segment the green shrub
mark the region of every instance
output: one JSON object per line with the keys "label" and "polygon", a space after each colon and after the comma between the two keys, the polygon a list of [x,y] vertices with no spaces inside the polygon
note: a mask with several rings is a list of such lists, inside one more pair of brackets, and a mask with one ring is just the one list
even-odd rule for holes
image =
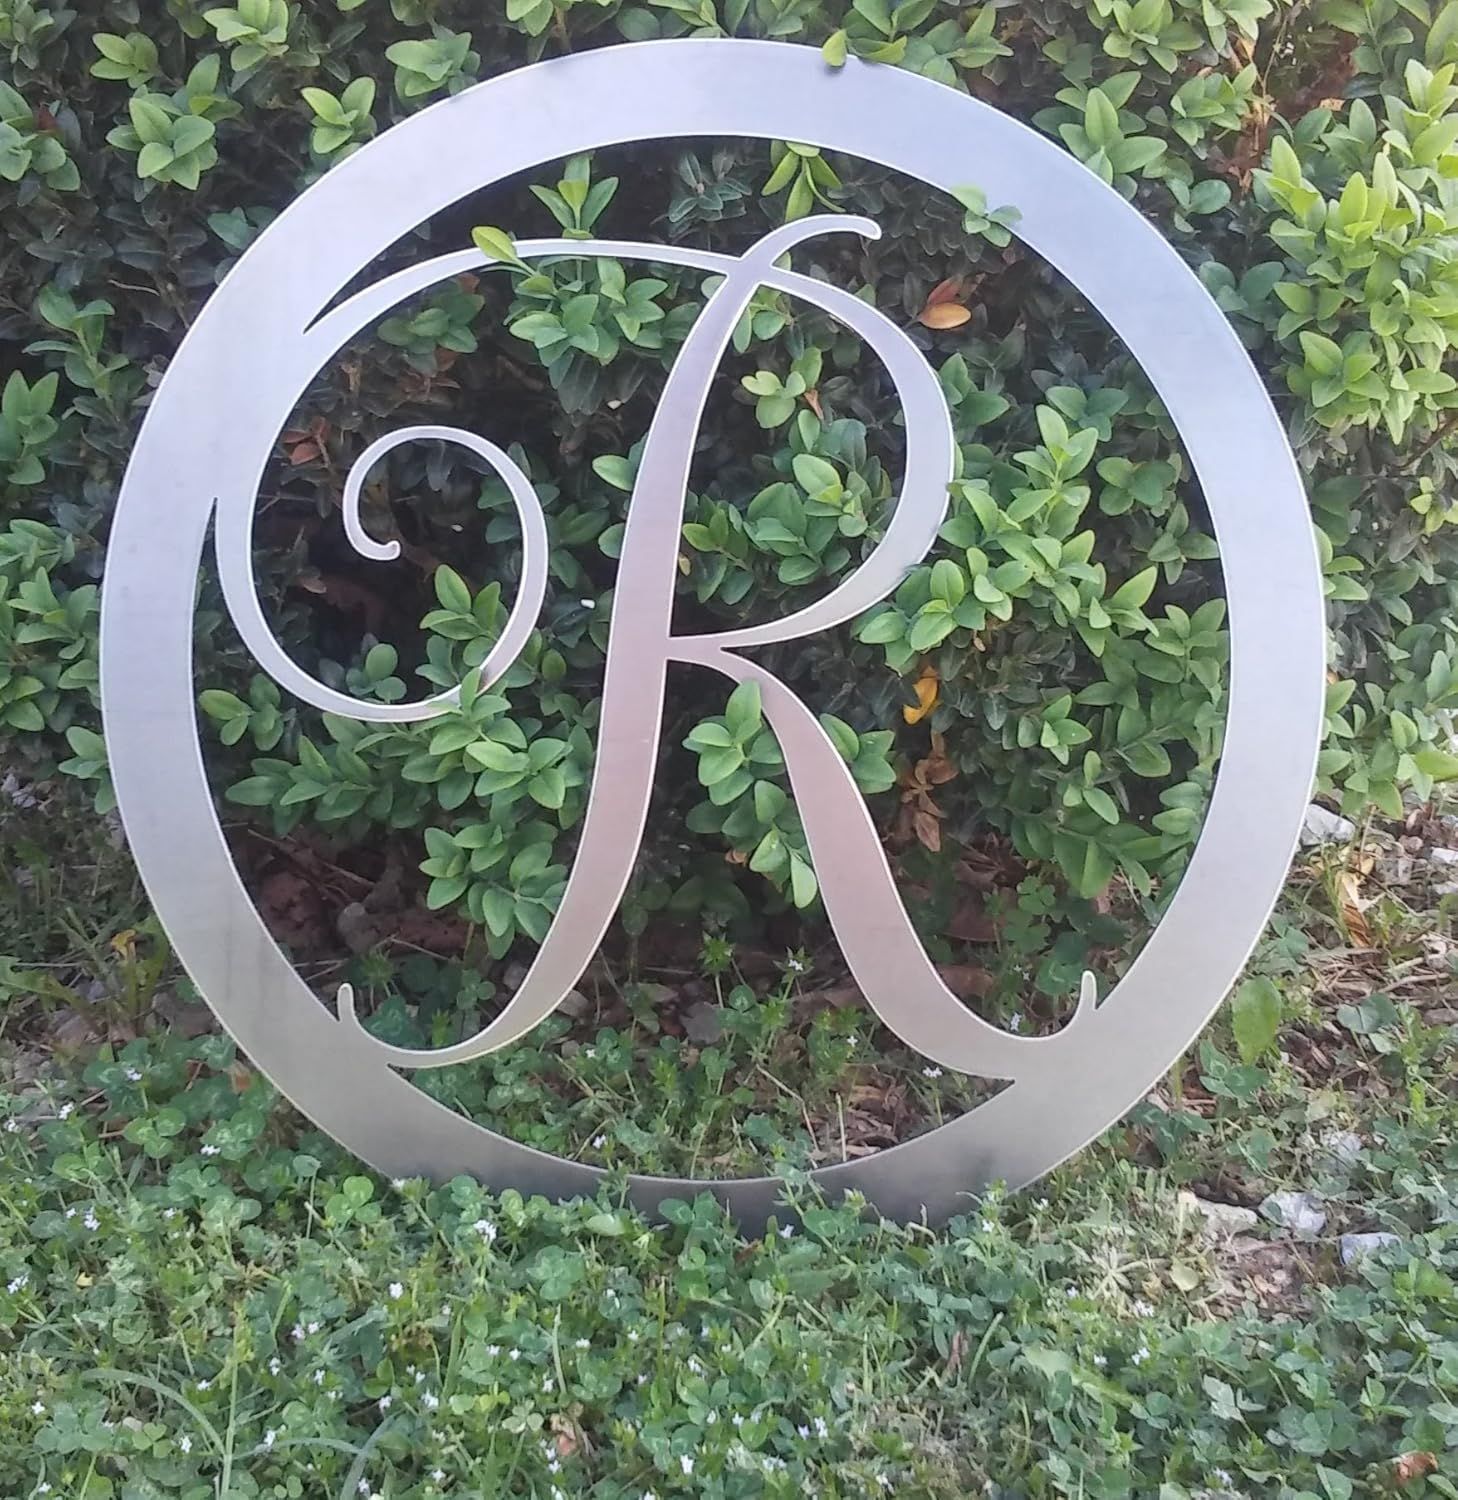
{"label": "green shrub", "polygon": [[[991,206],[972,180],[953,197],[797,142],[619,149],[562,164],[423,227],[388,265],[476,240],[503,264],[400,307],[320,374],[281,442],[257,539],[266,599],[290,652],[326,680],[384,701],[459,682],[486,657],[515,584],[517,524],[506,490],[454,452],[396,451],[372,523],[409,543],[393,583],[342,552],[336,517],[339,476],[365,443],[393,427],[471,406],[531,473],[549,517],[552,585],[536,636],[503,680],[434,725],[380,728],[320,719],[261,685],[204,585],[198,646],[203,704],[229,797],[286,833],[307,820],[335,838],[389,843],[420,871],[419,896],[486,927],[493,955],[539,938],[559,893],[590,774],[615,555],[638,453],[665,372],[703,300],[702,274],[602,259],[520,263],[513,236],[655,233],[731,250],[820,205],[873,215],[883,240],[804,245],[798,261],[857,290],[911,329],[941,376],[961,449],[951,511],[934,554],[853,628],[764,654],[824,714],[876,813],[928,937],[949,957],[967,851],[1011,846],[1040,930],[1070,937],[1043,986],[1059,992],[1076,952],[1118,945],[1104,913],[1111,893],[1158,905],[1189,858],[1219,756],[1227,643],[1216,551],[1204,506],[1167,414],[1099,318],[1016,238],[1016,204]],[[1222,305],[1268,376],[1310,487],[1332,610],[1331,689],[1321,785],[1348,813],[1391,812],[1451,774],[1458,594],[1454,342],[1458,335],[1458,3],[1382,0],[1048,0],[1018,6],[875,0],[555,0],[485,8],[454,0],[252,0],[234,7],[110,5],[104,23],[31,0],[0,0],[0,525],[0,754],[106,783],[95,718],[95,586],[110,504],[151,384],[226,265],[305,184],[405,113],[508,67],[573,48],[662,36],[764,35],[913,69],[1031,120],[1161,224]],[[883,526],[899,472],[899,416],[882,374],[854,338],[821,314],[761,289],[740,322],[703,431],[682,540],[679,610],[713,629],[781,614],[854,567]],[[675,676],[653,829],[630,907],[739,922],[815,904],[815,880],[772,738],[713,681]]]}

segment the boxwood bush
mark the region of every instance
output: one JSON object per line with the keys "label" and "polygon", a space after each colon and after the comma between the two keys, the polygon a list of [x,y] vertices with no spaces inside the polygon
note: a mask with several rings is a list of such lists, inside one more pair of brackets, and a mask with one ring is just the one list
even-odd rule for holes
{"label": "boxwood bush", "polygon": [[[1228,314],[1268,380],[1308,482],[1331,610],[1330,688],[1320,790],[1346,813],[1389,812],[1453,773],[1458,526],[1452,345],[1458,337],[1458,5],[1414,0],[1050,0],[969,6],[945,0],[510,0],[504,5],[448,0],[127,0],[73,11],[60,0],[0,0],[0,762],[32,779],[60,769],[110,802],[95,690],[98,590],[110,511],[137,422],[190,319],[241,250],[302,189],[390,124],[484,77],[575,49],[657,37],[764,36],[912,70],[996,104],[1052,136],[1163,228]],[[938,547],[889,600],[843,631],[767,651],[764,659],[820,710],[870,801],[927,936],[944,959],[987,918],[1018,973],[1055,997],[1129,932],[1110,916],[1155,912],[1192,848],[1220,751],[1227,643],[1217,551],[1202,500],[1169,418],[1129,355],[1071,288],[1016,240],[1017,204],[988,203],[975,174],[954,197],[801,143],[716,140],[600,152],[499,187],[423,226],[379,270],[477,240],[507,253],[516,235],[612,233],[739,250],[782,221],[829,208],[873,215],[881,242],[811,241],[796,263],[862,294],[908,328],[938,372],[955,420],[962,464]],[[509,675],[441,723],[382,729],[324,718],[281,697],[229,633],[213,582],[202,581],[197,649],[201,708],[229,815],[402,869],[419,901],[469,920],[490,961],[509,962],[542,936],[562,887],[589,784],[616,550],[640,444],[665,373],[704,296],[698,272],[565,256],[453,282],[396,310],[323,370],[280,441],[260,504],[255,561],[277,632],[316,676],[386,702],[468,679],[505,619],[520,561],[506,489],[457,450],[396,449],[365,504],[370,528],[405,547],[393,571],[350,554],[337,516],[342,475],[367,442],[410,421],[461,420],[514,447],[550,517],[552,583],[536,636]],[[744,316],[708,408],[682,531],[679,614],[710,629],[787,612],[854,567],[885,522],[901,461],[899,415],[884,373],[857,341],[821,314],[764,289]],[[623,917],[631,935],[658,918],[806,943],[816,940],[816,881],[775,744],[752,694],[688,671],[675,676],[653,828]]]}

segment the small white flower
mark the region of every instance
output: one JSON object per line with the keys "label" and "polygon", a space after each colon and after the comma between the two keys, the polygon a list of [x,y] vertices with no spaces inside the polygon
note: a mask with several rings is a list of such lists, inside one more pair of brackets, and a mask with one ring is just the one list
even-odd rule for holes
{"label": "small white flower", "polygon": [[33,1414],[39,1416],[45,1414],[46,1409],[44,1405],[41,1401],[37,1400],[32,1405],[30,1409]]}
{"label": "small white flower", "polygon": [[391,1187],[396,1191],[402,1191],[407,1185],[407,1179],[401,1178],[391,1178]]}
{"label": "small white flower", "polygon": [[705,1369],[695,1356],[690,1356],[687,1361],[687,1365],[691,1372],[697,1375],[701,1375]]}
{"label": "small white flower", "polygon": [[99,1221],[96,1215],[94,1208],[88,1209],[83,1221],[85,1228],[90,1231],[96,1231],[99,1227]]}
{"label": "small white flower", "polygon": [[67,1102],[62,1105],[58,1112],[58,1118],[63,1121],[67,1119],[73,1112],[75,1107],[73,1103]]}
{"label": "small white flower", "polygon": [[779,1229],[779,1234],[781,1238],[788,1239],[794,1235],[794,1225],[787,1224]]}
{"label": "small white flower", "polygon": [[1020,1012],[1014,1012],[1009,1019],[1009,1029],[1015,1033],[1022,1031],[1023,1022],[1023,1018]]}
{"label": "small white flower", "polygon": [[275,1376],[279,1375],[282,1367],[279,1359],[275,1356],[270,1359],[268,1366],[270,1373]]}
{"label": "small white flower", "polygon": [[47,1482],[43,1481],[36,1486],[34,1493],[37,1495],[44,1495],[51,1492],[52,1486]]}
{"label": "small white flower", "polygon": [[555,1475],[561,1471],[561,1462],[554,1457],[548,1462],[547,1466],[548,1472]]}
{"label": "small white flower", "polygon": [[440,1310],[439,1316],[443,1319],[448,1321],[451,1315],[451,1307],[447,1304],[443,1304]]}
{"label": "small white flower", "polygon": [[937,1066],[927,1066],[922,1069],[923,1076],[933,1080],[943,1076],[943,1070]]}
{"label": "small white flower", "polygon": [[643,1492],[641,1500],[657,1500],[656,1494],[652,1490]]}
{"label": "small white flower", "polygon": [[422,1405],[427,1409],[432,1411],[438,1409],[440,1402],[439,1397],[432,1392],[424,1392],[421,1397]]}
{"label": "small white flower", "polygon": [[206,1379],[201,1379],[196,1382],[196,1390],[205,1391],[209,1389],[211,1384],[210,1380]]}
{"label": "small white flower", "polygon": [[1105,1368],[1108,1362],[1106,1356],[1099,1354],[1095,1354],[1092,1361],[1096,1368]]}
{"label": "small white flower", "polygon": [[137,1082],[141,1080],[142,1076],[141,1072],[133,1066],[128,1066],[125,1071],[126,1078],[130,1081]]}
{"label": "small white flower", "polygon": [[392,1300],[399,1300],[403,1295],[404,1290],[403,1285],[399,1282],[391,1282],[388,1287],[388,1293]]}
{"label": "small white flower", "polygon": [[266,1449],[272,1449],[276,1441],[277,1434],[275,1430],[270,1429],[265,1432],[263,1440],[263,1447]]}
{"label": "small white flower", "polygon": [[822,1417],[818,1416],[814,1418],[814,1426],[817,1437],[823,1440],[828,1437],[828,1425]]}
{"label": "small white flower", "polygon": [[493,1243],[497,1237],[498,1231],[496,1226],[489,1220],[482,1218],[475,1221],[473,1228],[487,1244]]}
{"label": "small white flower", "polygon": [[389,1410],[393,1402],[393,1398],[389,1393],[379,1398],[378,1405],[381,1412],[385,1412]]}
{"label": "small white flower", "polygon": [[521,1351],[517,1348],[513,1348],[508,1353],[508,1358],[514,1362],[519,1360],[521,1356]]}
{"label": "small white flower", "polygon": [[575,1341],[575,1347],[578,1349],[586,1349],[590,1348],[590,1340],[586,1338],[580,1338]]}
{"label": "small white flower", "polygon": [[69,1220],[75,1217],[77,1210],[73,1207],[69,1207],[65,1210],[64,1217]]}
{"label": "small white flower", "polygon": [[987,1218],[983,1218],[980,1222],[979,1228],[984,1233],[991,1233],[995,1230],[995,1225],[993,1221]]}
{"label": "small white flower", "polygon": [[178,1210],[174,1207],[169,1207],[163,1211],[163,1215],[164,1220],[170,1220],[177,1216]]}
{"label": "small white flower", "polygon": [[635,1342],[639,1341],[640,1335],[638,1329],[629,1329],[627,1337],[630,1342]]}
{"label": "small white flower", "polygon": [[367,1478],[362,1478],[357,1486],[359,1494],[366,1495],[370,1494],[371,1486]]}
{"label": "small white flower", "polygon": [[6,1287],[9,1294],[14,1295],[25,1288],[28,1284],[29,1278],[27,1273],[22,1273],[11,1280]]}
{"label": "small white flower", "polygon": [[445,1471],[439,1468],[435,1468],[431,1473],[431,1477],[437,1484],[441,1482],[445,1479]]}
{"label": "small white flower", "polygon": [[1064,1287],[1063,1292],[1066,1299],[1072,1299],[1078,1297],[1078,1290],[1075,1286],[1070,1284]]}
{"label": "small white flower", "polygon": [[213,1156],[219,1154],[220,1148],[214,1144],[203,1144],[200,1149],[203,1156]]}
{"label": "small white flower", "polygon": [[605,1135],[600,1134],[593,1138],[591,1144],[593,1149],[600,1150],[605,1147],[607,1139]]}
{"label": "small white flower", "polygon": [[711,1409],[706,1416],[706,1425],[715,1425],[718,1420],[718,1411]]}
{"label": "small white flower", "polygon": [[185,1454],[191,1452],[192,1442],[189,1435],[184,1434],[178,1441],[178,1446],[180,1451]]}
{"label": "small white flower", "polygon": [[589,598],[581,598],[579,601],[580,606],[586,609],[591,609],[595,607],[595,601]]}
{"label": "small white flower", "polygon": [[320,1386],[324,1383],[325,1377],[325,1372],[322,1368],[315,1371],[312,1377],[313,1383]]}
{"label": "small white flower", "polygon": [[302,1342],[306,1336],[305,1331],[302,1325],[296,1323],[291,1330],[291,1335],[295,1342]]}
{"label": "small white flower", "polygon": [[596,1055],[596,1048],[593,1046],[588,1046],[583,1049],[582,1055],[588,1059],[593,1059]]}
{"label": "small white flower", "polygon": [[1135,1366],[1140,1365],[1150,1358],[1150,1352],[1147,1346],[1141,1345],[1131,1358]]}
{"label": "small white flower", "polygon": [[810,1430],[808,1426],[804,1425],[798,1425],[796,1429],[797,1436],[802,1439],[808,1439]]}
{"label": "small white flower", "polygon": [[1214,1477],[1222,1489],[1229,1490],[1233,1489],[1233,1479],[1230,1473],[1226,1470],[1222,1468],[1217,1468],[1212,1471]]}
{"label": "small white flower", "polygon": [[879,1487],[883,1489],[891,1489],[893,1482],[888,1474],[882,1473],[878,1473],[876,1477]]}
{"label": "small white flower", "polygon": [[543,1379],[543,1390],[547,1393],[552,1393],[555,1388],[555,1382],[553,1377],[549,1376]]}
{"label": "small white flower", "polygon": [[501,1351],[501,1346],[495,1344],[487,1345],[486,1352],[489,1357],[496,1357]]}
{"label": "small white flower", "polygon": [[636,1384],[640,1386],[646,1383],[648,1377],[646,1373],[639,1373],[636,1378]]}
{"label": "small white flower", "polygon": [[319,1331],[320,1325],[318,1321],[310,1321],[307,1325],[306,1333],[312,1335]]}
{"label": "small white flower", "polygon": [[731,1419],[733,1426],[737,1429],[743,1426],[745,1419],[743,1415],[739,1413],[734,1413]]}
{"label": "small white flower", "polygon": [[789,971],[796,974],[805,972],[805,963],[801,960],[793,957],[787,960],[786,966]]}
{"label": "small white flower", "polygon": [[687,1455],[680,1455],[680,1463],[682,1471],[685,1476],[689,1475],[693,1472],[694,1466],[694,1459]]}
{"label": "small white flower", "polygon": [[1147,1318],[1153,1315],[1155,1310],[1152,1304],[1143,1299],[1137,1299],[1133,1305],[1133,1310],[1136,1316]]}
{"label": "small white flower", "polygon": [[1044,1211],[1048,1209],[1050,1205],[1047,1197],[1037,1199],[1034,1206],[1037,1211]]}
{"label": "small white flower", "polygon": [[6,1133],[17,1133],[19,1129],[18,1121],[12,1117],[8,1117],[5,1122],[4,1127]]}

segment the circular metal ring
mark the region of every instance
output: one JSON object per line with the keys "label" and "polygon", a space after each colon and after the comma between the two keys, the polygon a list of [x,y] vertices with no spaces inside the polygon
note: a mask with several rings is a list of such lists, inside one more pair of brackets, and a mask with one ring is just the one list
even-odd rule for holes
{"label": "circular metal ring", "polygon": [[[1087,1049],[939,1129],[873,1156],[816,1172],[826,1191],[859,1190],[886,1213],[944,1218],[965,1194],[997,1178],[1020,1186],[1078,1149],[1139,1099],[1197,1035],[1248,959],[1283,883],[1312,785],[1324,694],[1324,621],[1319,567],[1303,488],[1276,413],[1238,337],[1180,256],[1133,207],[1053,143],[985,104],[906,72],[854,62],[831,70],[816,50],[771,42],[686,40],[609,47],[526,68],[477,85],[382,134],[311,187],[261,234],[200,312],[154,397],[120,493],[107,563],[102,610],[102,685],[107,746],[120,809],[144,884],[184,964],[231,1034],[289,1099],[348,1148],[391,1176],[464,1174],[559,1195],[593,1191],[604,1174],[506,1139],[440,1105],[376,1057],[356,1048],[273,942],[233,867],[205,774],[194,702],[191,631],[196,580],[220,482],[254,486],[282,423],[313,371],[300,375],[298,347],[339,290],[400,237],[465,195],[512,175],[582,151],[634,141],[715,136],[787,139],[866,158],[946,191],[974,181],[993,203],[1018,207],[1017,234],[1079,288],[1138,359],[1178,427],[1214,520],[1230,606],[1231,686],[1222,760],[1205,826],[1184,878],[1154,934],[1090,1021]],[[762,1220],[778,1197],[775,1178],[708,1182],[634,1176],[630,1192],[642,1206],[708,1188],[749,1225]],[[248,534],[224,536],[219,522],[219,567],[248,570]]]}

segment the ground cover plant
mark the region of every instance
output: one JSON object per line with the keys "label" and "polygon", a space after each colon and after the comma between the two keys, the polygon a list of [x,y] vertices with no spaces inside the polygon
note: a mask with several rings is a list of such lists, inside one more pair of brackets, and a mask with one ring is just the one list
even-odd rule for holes
{"label": "ground cover plant", "polygon": [[[895,1226],[819,1201],[793,1173],[784,1206],[759,1238],[742,1239],[707,1198],[669,1205],[659,1226],[624,1208],[617,1186],[561,1208],[456,1182],[384,1182],[306,1127],[222,1037],[176,1024],[141,1031],[122,1007],[70,1063],[12,1036],[0,1123],[0,1493],[128,1500],[230,1496],[531,1497],[1042,1496],[1452,1496],[1458,1483],[1458,1091],[1453,1088],[1458,950],[1439,830],[1412,821],[1412,831],[1308,859],[1231,1010],[1126,1123],[1033,1190],[984,1197],[944,1230]],[[156,979],[135,933],[100,955],[116,1002]],[[674,1079],[654,1071],[636,1078],[640,1119],[673,1109]],[[539,1098],[497,1104],[539,1131]]]}

